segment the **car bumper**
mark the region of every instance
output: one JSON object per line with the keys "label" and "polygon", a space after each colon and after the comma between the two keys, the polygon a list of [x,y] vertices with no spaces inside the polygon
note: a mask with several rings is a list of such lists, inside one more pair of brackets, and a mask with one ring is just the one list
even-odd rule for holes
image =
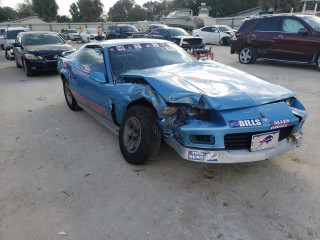
{"label": "car bumper", "polygon": [[189,148],[182,145],[177,141],[171,138],[165,137],[165,142],[175,150],[183,159],[196,162],[209,163],[222,163],[226,164],[231,163],[242,163],[249,162],[262,161],[276,156],[291,150],[302,145],[302,136],[300,132],[293,134],[294,138],[281,140],[276,147],[272,148],[254,152],[245,149],[241,150],[210,150],[195,148]]}
{"label": "car bumper", "polygon": [[27,64],[27,66],[33,71],[57,71],[57,65],[58,61],[29,61],[25,63]]}

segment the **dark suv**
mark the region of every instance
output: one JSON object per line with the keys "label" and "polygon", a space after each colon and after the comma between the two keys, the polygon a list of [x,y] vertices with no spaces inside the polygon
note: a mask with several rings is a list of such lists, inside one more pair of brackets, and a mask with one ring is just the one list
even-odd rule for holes
{"label": "dark suv", "polygon": [[275,15],[251,19],[244,22],[235,35],[232,42],[231,51],[232,54],[237,53],[239,54],[239,62],[245,64],[252,64],[258,59],[265,59],[290,62],[299,62],[303,63],[316,64],[320,71],[320,18],[312,15],[283,15]]}

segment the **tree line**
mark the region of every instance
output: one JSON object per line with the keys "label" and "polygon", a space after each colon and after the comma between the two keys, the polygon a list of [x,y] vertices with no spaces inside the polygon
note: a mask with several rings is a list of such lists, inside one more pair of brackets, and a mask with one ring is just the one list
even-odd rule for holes
{"label": "tree line", "polygon": [[50,22],[56,21],[59,22],[90,22],[107,21],[122,22],[127,21],[158,20],[159,16],[166,10],[177,8],[191,8],[196,16],[198,12],[198,7],[205,2],[207,6],[211,6],[210,16],[215,17],[224,17],[252,8],[259,6],[264,10],[274,9],[275,12],[290,12],[292,7],[296,11],[300,11],[302,7],[298,0],[157,0],[152,0],[140,5],[136,4],[134,0],[119,0],[110,8],[108,14],[103,11],[104,6],[100,0],[78,0],[70,5],[69,11],[71,17],[64,15],[57,15],[59,7],[55,0],[25,0],[17,5],[16,9],[9,7],[0,7],[0,21],[4,21],[9,19],[20,18],[37,15],[45,21]]}

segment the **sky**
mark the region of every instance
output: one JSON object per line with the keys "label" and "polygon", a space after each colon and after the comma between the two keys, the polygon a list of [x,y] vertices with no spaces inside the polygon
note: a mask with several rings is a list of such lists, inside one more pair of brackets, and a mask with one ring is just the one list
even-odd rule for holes
{"label": "sky", "polygon": [[[56,0],[57,4],[59,5],[59,9],[58,14],[61,15],[70,15],[69,10],[69,6],[74,2],[76,2],[76,0]],[[17,4],[24,1],[25,0],[0,0],[0,7],[4,7],[6,6],[10,7],[15,8]],[[101,0],[101,1],[104,5],[104,11],[107,12],[108,12],[109,8],[112,7],[117,0]],[[149,0],[135,0],[136,4],[142,5],[144,3],[148,1]]]}

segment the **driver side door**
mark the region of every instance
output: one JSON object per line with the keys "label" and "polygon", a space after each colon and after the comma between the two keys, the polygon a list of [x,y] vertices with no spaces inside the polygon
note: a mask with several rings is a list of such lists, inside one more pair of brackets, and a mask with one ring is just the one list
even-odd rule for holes
{"label": "driver side door", "polygon": [[110,84],[107,75],[106,65],[105,62],[103,48],[95,46],[87,46],[82,50],[77,59],[73,67],[73,78],[74,85],[72,89],[74,97],[81,103],[94,112],[102,117],[107,120],[112,121],[111,112],[111,108],[112,104],[110,99],[106,91],[106,85]]}

